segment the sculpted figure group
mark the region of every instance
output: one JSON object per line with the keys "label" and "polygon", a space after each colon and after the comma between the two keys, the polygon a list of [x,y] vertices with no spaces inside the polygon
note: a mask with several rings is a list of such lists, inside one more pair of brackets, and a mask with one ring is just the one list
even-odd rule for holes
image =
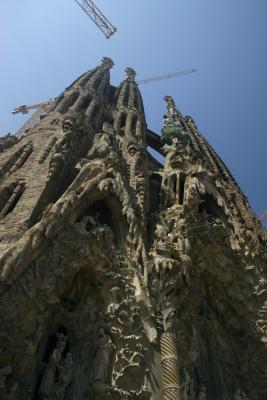
{"label": "sculpted figure group", "polygon": [[238,389],[238,391],[237,389],[234,395],[233,400],[249,400],[245,394],[246,393],[244,393]]}
{"label": "sculpted figure group", "polygon": [[58,340],[56,348],[52,351],[49,357],[49,360],[45,368],[41,383],[39,390],[39,395],[42,400],[49,399],[63,399],[67,387],[72,380],[73,366],[73,362],[71,353],[67,353],[66,358],[63,357],[63,353],[66,347],[66,342],[67,338],[63,333],[58,333],[57,336]]}

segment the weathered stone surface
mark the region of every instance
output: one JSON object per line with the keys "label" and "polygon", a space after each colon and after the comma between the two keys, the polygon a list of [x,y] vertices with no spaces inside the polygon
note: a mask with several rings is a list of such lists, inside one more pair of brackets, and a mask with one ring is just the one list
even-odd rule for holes
{"label": "weathered stone surface", "polygon": [[[197,129],[192,117],[183,117],[169,95],[165,97],[167,104],[161,139],[147,128],[141,96],[135,80],[135,70],[127,68],[126,77],[117,89],[110,85],[109,71],[113,64],[112,60],[104,57],[102,64],[79,78],[59,96],[46,116],[20,140],[14,140],[0,149],[0,319],[0,398],[12,400],[75,399],[198,400],[267,399],[267,288],[266,284],[267,236],[228,169]],[[163,167],[147,151],[147,143],[167,156]]]}

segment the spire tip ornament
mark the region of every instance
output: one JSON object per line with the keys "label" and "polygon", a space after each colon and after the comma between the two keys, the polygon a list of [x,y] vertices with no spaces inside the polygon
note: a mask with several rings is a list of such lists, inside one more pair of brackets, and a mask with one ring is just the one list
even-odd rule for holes
{"label": "spire tip ornament", "polygon": [[126,75],[126,79],[129,81],[135,81],[136,72],[133,68],[129,67],[127,67],[125,71]]}
{"label": "spire tip ornament", "polygon": [[108,57],[103,57],[101,60],[101,66],[102,66],[108,69],[112,68],[114,65],[114,63],[112,59]]}

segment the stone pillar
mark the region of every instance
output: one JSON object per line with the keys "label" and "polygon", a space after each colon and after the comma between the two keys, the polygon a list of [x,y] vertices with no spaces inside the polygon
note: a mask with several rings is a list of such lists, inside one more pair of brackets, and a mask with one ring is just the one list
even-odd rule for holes
{"label": "stone pillar", "polygon": [[177,347],[177,340],[174,323],[175,321],[175,310],[171,309],[172,310],[167,310],[167,315],[164,321],[164,332],[161,337],[160,345],[161,349],[161,362],[163,378],[163,390],[164,400],[182,400],[182,397],[180,380],[178,364]]}
{"label": "stone pillar", "polygon": [[161,337],[161,362],[163,377],[163,388],[164,400],[181,400],[181,388],[177,363],[176,335],[173,333],[163,333]]}

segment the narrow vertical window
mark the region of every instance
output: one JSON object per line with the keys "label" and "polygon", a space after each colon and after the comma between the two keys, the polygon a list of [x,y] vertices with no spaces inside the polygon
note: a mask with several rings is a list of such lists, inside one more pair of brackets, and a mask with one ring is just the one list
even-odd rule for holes
{"label": "narrow vertical window", "polygon": [[183,205],[184,199],[184,194],[185,182],[186,176],[182,173],[180,174],[179,185],[179,204],[182,205]]}
{"label": "narrow vertical window", "polygon": [[121,113],[120,122],[120,128],[124,129],[126,124],[126,115],[124,112],[122,115]]}
{"label": "narrow vertical window", "polygon": [[137,89],[138,88],[134,87],[134,106],[137,110],[138,108],[138,94]]}
{"label": "narrow vertical window", "polygon": [[175,195],[177,191],[177,177],[175,173],[172,177],[171,183],[172,185],[172,191]]}
{"label": "narrow vertical window", "polygon": [[128,82],[125,89],[123,100],[122,104],[127,106],[128,104],[130,92],[130,83]]}
{"label": "narrow vertical window", "polygon": [[101,108],[100,110],[99,104],[96,104],[93,110],[92,117],[91,116],[92,126],[96,129],[100,128],[99,127],[99,123],[102,113]]}
{"label": "narrow vertical window", "polygon": [[22,182],[16,185],[12,192],[10,190],[9,194],[9,198],[7,199],[6,203],[3,208],[1,214],[2,217],[4,217],[13,211],[18,203],[24,192],[25,188],[25,184],[26,183]]}
{"label": "narrow vertical window", "polygon": [[132,132],[135,133],[137,122],[137,116],[135,115],[133,115],[132,122]]}

